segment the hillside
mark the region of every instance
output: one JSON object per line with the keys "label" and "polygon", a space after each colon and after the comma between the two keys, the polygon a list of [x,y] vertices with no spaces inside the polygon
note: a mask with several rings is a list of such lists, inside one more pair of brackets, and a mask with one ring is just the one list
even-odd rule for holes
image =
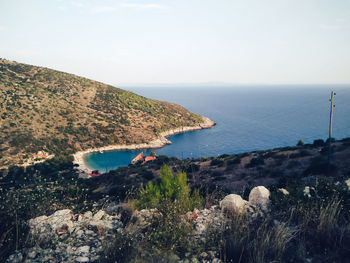
{"label": "hillside", "polygon": [[160,132],[183,126],[190,126],[203,122],[202,117],[192,113],[178,105],[149,99],[118,88],[84,78],[46,68],[28,65],[6,60],[0,58],[0,167],[23,163],[27,159],[34,153],[42,150],[50,154],[70,153],[81,150],[113,144],[126,144],[147,142],[155,138]]}
{"label": "hillside", "polygon": [[[130,165],[87,180],[79,178],[71,156],[57,156],[50,160],[26,168],[14,167],[0,170],[0,261],[5,262],[195,262],[335,262],[348,262],[350,239],[349,209],[350,205],[350,138],[332,142],[332,153],[329,165],[328,158],[328,144],[318,139],[312,144],[239,154],[181,160],[174,157],[160,156],[155,160],[144,165]],[[254,200],[260,200],[257,205]]]}
{"label": "hillside", "polygon": [[323,178],[327,177],[339,180],[344,180],[350,178],[350,137],[337,141],[332,144],[332,156],[330,166],[328,163],[328,144],[320,140],[316,140],[314,144],[308,144],[300,146],[287,147],[261,151],[257,151],[237,154],[225,154],[215,157],[204,157],[197,159],[187,159],[181,160],[175,157],[159,156],[155,161],[142,165],[134,165],[127,167],[121,167],[115,170],[102,175],[92,180],[93,187],[96,187],[95,194],[104,194],[113,195],[122,193],[121,184],[125,182],[129,184],[145,184],[150,180],[156,181],[159,177],[161,167],[165,164],[171,167],[174,171],[178,172],[183,171],[187,173],[189,182],[192,187],[197,187],[201,189],[205,192],[219,189],[226,193],[237,193],[242,194],[248,189],[255,186],[262,185],[269,187],[275,184],[285,185],[292,181],[297,181],[309,183],[317,178]]}

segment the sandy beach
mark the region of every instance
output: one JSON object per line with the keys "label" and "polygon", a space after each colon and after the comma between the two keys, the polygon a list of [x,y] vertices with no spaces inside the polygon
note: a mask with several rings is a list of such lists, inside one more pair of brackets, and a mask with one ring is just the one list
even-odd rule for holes
{"label": "sandy beach", "polygon": [[84,155],[89,153],[109,151],[124,150],[149,149],[160,148],[166,145],[172,143],[166,138],[168,137],[177,134],[197,130],[206,129],[215,126],[215,122],[203,116],[204,122],[199,124],[195,126],[191,126],[181,127],[163,132],[159,135],[159,137],[153,140],[148,143],[137,144],[123,145],[110,145],[98,148],[94,148],[83,151],[76,152],[74,155],[74,159],[73,163],[79,165],[78,169],[80,170],[82,178],[85,173],[86,176],[93,170],[87,166],[84,160]]}

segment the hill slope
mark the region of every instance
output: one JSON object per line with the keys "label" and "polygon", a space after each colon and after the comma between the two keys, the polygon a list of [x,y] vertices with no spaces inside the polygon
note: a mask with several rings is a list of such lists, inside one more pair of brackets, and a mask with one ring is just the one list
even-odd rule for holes
{"label": "hill slope", "polygon": [[29,154],[44,150],[50,153],[68,153],[92,147],[99,147],[111,144],[124,144],[148,142],[156,137],[160,132],[182,126],[190,126],[203,122],[202,117],[192,113],[180,106],[175,104],[148,99],[130,92],[88,79],[42,67],[38,67],[0,59],[0,167],[20,163],[27,158]]}

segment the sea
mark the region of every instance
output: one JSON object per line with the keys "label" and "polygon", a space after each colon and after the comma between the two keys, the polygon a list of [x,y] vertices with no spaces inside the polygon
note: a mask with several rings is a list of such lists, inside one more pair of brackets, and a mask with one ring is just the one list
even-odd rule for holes
{"label": "sea", "polygon": [[115,169],[121,166],[128,166],[133,158],[141,152],[148,154],[153,151],[158,155],[165,155],[182,159],[215,156],[226,154],[240,153],[296,145],[301,138],[306,143],[311,143],[316,139],[327,139],[329,135],[330,109],[330,99],[331,91],[335,91],[334,100],[332,137],[338,139],[350,137],[350,85],[224,85],[190,85],[168,86],[164,85],[153,87],[149,86],[127,87],[120,87],[134,92],[145,97],[176,103],[181,105],[190,111],[208,117],[217,123],[213,128],[173,135],[168,138],[172,144],[159,149],[149,149],[130,151],[116,151],[100,153],[85,154],[85,162],[89,168],[103,172]]}

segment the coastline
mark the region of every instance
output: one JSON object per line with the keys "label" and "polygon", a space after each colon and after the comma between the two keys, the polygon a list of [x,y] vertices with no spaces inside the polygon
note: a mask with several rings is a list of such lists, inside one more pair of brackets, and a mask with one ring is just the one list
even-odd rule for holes
{"label": "coastline", "polygon": [[160,148],[168,144],[171,144],[171,141],[168,140],[167,137],[181,133],[198,130],[211,128],[217,124],[208,118],[207,117],[203,117],[204,120],[205,121],[195,126],[187,126],[169,130],[161,133],[159,137],[147,143],[136,144],[126,145],[110,145],[102,147],[89,149],[88,150],[76,152],[74,155],[74,159],[73,164],[79,164],[78,169],[80,172],[80,177],[84,177],[87,178],[89,173],[93,170],[87,166],[84,160],[84,155],[89,153],[109,151],[126,150],[150,149]]}

